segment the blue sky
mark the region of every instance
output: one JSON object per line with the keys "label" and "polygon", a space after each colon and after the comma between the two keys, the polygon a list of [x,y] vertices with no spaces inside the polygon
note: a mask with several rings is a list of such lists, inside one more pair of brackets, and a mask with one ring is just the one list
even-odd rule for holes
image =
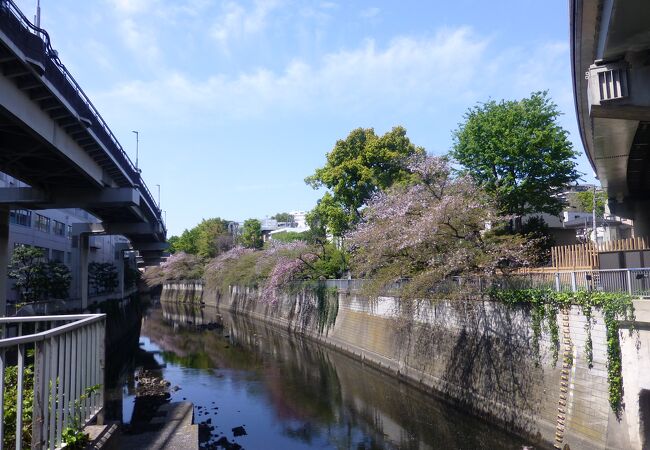
{"label": "blue sky", "polygon": [[[158,183],[170,233],[175,235],[204,218],[215,217],[240,220],[296,209],[310,209],[321,194],[305,185],[303,179],[324,163],[326,153],[354,127],[373,127],[381,134],[395,125],[405,126],[412,141],[436,155],[449,151],[452,133],[470,106],[489,99],[515,99],[546,88],[565,115],[561,119],[580,155],[578,168],[592,179],[575,124],[570,73],[567,0],[495,0],[456,0],[451,2],[395,1],[328,1],[268,0],[246,1],[194,0],[41,0],[42,21],[62,59],[86,91],[134,160],[136,129],[140,132],[140,164],[146,181],[154,194]],[[18,0],[19,7],[30,17],[34,15],[36,0]]]}

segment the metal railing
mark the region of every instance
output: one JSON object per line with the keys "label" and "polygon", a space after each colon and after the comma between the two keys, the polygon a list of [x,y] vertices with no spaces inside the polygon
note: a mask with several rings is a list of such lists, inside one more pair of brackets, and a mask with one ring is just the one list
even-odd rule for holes
{"label": "metal railing", "polygon": [[44,69],[44,75],[73,109],[77,116],[90,121],[88,129],[95,138],[104,145],[107,150],[134,184],[143,188],[142,194],[152,210],[156,212],[158,222],[165,228],[161,211],[149,189],[142,179],[140,172],[135,166],[99,112],[72,75],[58,57],[58,53],[53,49],[49,35],[47,31],[32,24],[12,0],[0,0],[0,23],[4,32],[8,35],[27,57],[42,64]]}
{"label": "metal railing", "polygon": [[[40,449],[53,449],[61,447],[63,431],[67,428],[82,427],[96,418],[103,408],[105,314],[76,315],[18,317],[0,318],[0,375],[0,431],[0,449],[8,433],[15,433],[16,450],[20,450],[25,445]],[[15,426],[5,423],[5,413],[15,406]],[[6,393],[15,389],[16,405],[5,405]],[[25,421],[30,419],[27,415],[29,404],[28,398],[32,398],[31,429]],[[33,397],[29,390],[30,384],[33,388]],[[15,379],[11,376],[13,371],[17,372]]]}
{"label": "metal railing", "polygon": [[[617,292],[626,293],[632,296],[645,297],[650,296],[650,268],[633,268],[629,269],[591,270],[562,271],[537,273],[538,272],[513,274],[506,276],[485,277],[467,276],[450,277],[437,283],[433,289],[436,294],[452,293],[462,287],[464,291],[481,293],[491,289],[515,289],[538,288],[567,292],[573,292],[581,290],[607,292]],[[361,291],[368,281],[363,279],[329,279],[324,282],[327,287],[349,292]],[[400,288],[406,284],[409,280],[403,280],[387,286],[384,290],[387,294],[398,292]]]}

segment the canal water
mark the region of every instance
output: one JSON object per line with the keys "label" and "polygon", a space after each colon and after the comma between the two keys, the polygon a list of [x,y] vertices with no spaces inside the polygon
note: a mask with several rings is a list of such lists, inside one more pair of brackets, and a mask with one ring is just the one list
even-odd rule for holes
{"label": "canal water", "polygon": [[191,400],[195,406],[195,421],[206,424],[202,448],[289,449],[327,448],[342,449],[521,449],[526,442],[346,356],[266,325],[213,308],[195,308],[173,304],[164,304],[148,309],[143,318],[136,357],[132,358],[115,391],[120,397],[118,414],[123,422],[129,423],[134,409],[134,374],[139,365],[156,366],[163,377],[172,384],[171,401]]}

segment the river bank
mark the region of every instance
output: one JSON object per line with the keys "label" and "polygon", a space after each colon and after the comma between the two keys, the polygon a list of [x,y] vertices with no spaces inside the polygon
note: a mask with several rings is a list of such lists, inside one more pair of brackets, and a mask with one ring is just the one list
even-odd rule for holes
{"label": "river bank", "polygon": [[[553,446],[559,437],[573,449],[614,448],[643,448],[645,435],[643,394],[646,390],[643,372],[646,364],[639,354],[648,351],[648,338],[643,328],[632,335],[622,328],[620,334],[623,362],[625,406],[622,416],[617,418],[608,404],[606,329],[601,315],[594,314],[591,334],[593,359],[588,360],[585,350],[587,335],[585,329],[586,319],[578,307],[557,316],[560,326],[559,363],[554,360],[553,344],[548,329],[539,336],[539,354],[534,350],[531,313],[526,308],[508,306],[491,302],[422,302],[406,305],[391,297],[382,297],[373,301],[345,292],[321,294],[306,291],[284,294],[276,304],[261,302],[255,289],[234,286],[226,295],[186,283],[182,286],[165,285],[162,299],[201,303],[257,319],[291,332],[300,334],[343,352],[432,394],[443,398],[464,409],[528,438],[537,440],[537,445]],[[569,356],[568,367],[562,359],[563,354]]]}
{"label": "river bank", "polygon": [[[187,400],[194,403],[197,422],[213,427],[203,445],[208,448],[227,448],[224,441],[250,449],[282,448],[287,449],[331,448],[378,449],[426,449],[447,448],[519,450],[531,441],[517,438],[430,396],[342,353],[319,345],[310,340],[260,321],[213,307],[163,302],[160,309],[150,309],[143,322],[141,349],[153,354],[162,366],[161,375],[182,389],[171,394],[173,401]],[[236,436],[234,429],[242,426],[246,435]]]}

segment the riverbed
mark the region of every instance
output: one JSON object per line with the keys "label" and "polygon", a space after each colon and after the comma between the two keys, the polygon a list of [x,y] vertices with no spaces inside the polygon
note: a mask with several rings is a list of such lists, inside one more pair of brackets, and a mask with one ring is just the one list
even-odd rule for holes
{"label": "riverbed", "polygon": [[133,374],[144,364],[150,368],[155,365],[161,377],[170,382],[170,401],[188,400],[195,404],[195,422],[202,423],[203,448],[288,449],[326,448],[357,449],[403,448],[408,449],[520,449],[528,443],[427,394],[333,350],[327,349],[308,340],[258,322],[209,307],[202,308],[173,304],[163,304],[148,310],[143,318],[138,350],[139,356],[121,382],[118,391],[121,396],[121,420],[130,423],[134,403]]}

